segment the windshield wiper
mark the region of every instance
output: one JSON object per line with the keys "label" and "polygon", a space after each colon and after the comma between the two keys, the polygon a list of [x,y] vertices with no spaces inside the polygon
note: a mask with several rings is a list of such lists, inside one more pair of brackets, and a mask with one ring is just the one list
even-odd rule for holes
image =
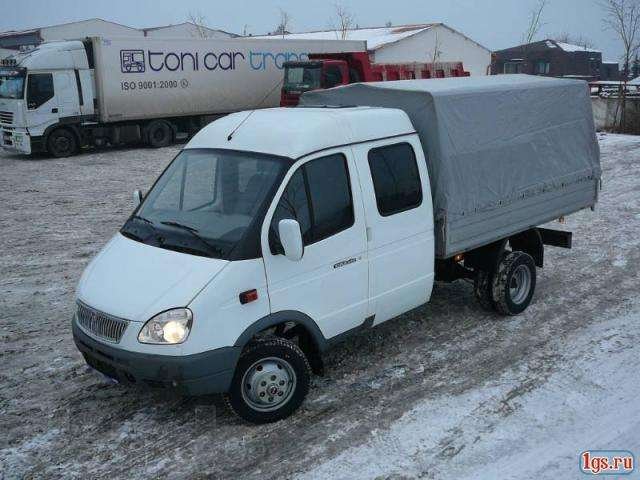
{"label": "windshield wiper", "polygon": [[217,246],[212,244],[204,238],[199,234],[197,229],[193,227],[176,222],[172,221],[162,221],[161,224],[178,228],[182,229],[188,232],[197,239],[207,246],[210,252],[211,253],[219,257],[224,257],[224,252]]}
{"label": "windshield wiper", "polygon": [[146,218],[142,217],[138,215],[132,215],[131,219],[132,218],[135,219],[140,220],[149,224],[154,227],[154,223],[150,220]]}

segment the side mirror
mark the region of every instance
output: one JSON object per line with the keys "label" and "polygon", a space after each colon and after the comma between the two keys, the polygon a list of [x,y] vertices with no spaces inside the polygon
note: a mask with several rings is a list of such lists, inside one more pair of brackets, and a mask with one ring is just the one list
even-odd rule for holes
{"label": "side mirror", "polygon": [[298,261],[302,259],[304,251],[303,242],[299,223],[295,220],[291,219],[282,219],[278,225],[278,230],[281,244],[282,244],[286,258],[292,261]]}
{"label": "side mirror", "polygon": [[142,191],[140,189],[136,189],[133,193],[133,200],[136,207],[140,205],[142,203],[143,197]]}

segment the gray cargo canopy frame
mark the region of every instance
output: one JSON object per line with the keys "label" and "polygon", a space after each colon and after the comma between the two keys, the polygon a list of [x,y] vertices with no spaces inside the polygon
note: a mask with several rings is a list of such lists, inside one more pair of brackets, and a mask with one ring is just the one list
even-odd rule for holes
{"label": "gray cargo canopy frame", "polygon": [[435,215],[436,255],[443,259],[594,205],[597,201],[601,174],[599,145],[597,141],[587,83],[579,80],[545,78],[523,75],[497,76],[365,83],[306,93],[301,97],[301,106],[375,106],[401,109],[407,113],[420,136],[429,170]]}

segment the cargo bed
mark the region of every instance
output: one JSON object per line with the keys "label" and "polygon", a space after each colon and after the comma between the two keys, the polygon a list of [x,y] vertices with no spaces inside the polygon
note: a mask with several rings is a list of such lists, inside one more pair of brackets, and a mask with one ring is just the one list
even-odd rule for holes
{"label": "cargo bed", "polygon": [[302,96],[301,106],[324,105],[341,106],[377,106],[402,109],[408,114],[421,139],[430,174],[435,216],[436,257],[444,258],[485,245],[560,217],[596,205],[601,177],[600,157],[586,81],[546,78],[523,75],[500,76],[366,83],[307,93]]}

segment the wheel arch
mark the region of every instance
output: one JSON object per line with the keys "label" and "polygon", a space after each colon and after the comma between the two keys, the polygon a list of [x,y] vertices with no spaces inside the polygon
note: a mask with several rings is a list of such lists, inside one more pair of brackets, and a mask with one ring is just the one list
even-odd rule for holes
{"label": "wheel arch", "polygon": [[82,145],[82,137],[80,129],[77,125],[71,123],[67,124],[58,122],[47,127],[43,133],[42,137],[43,139],[43,143],[46,147],[50,136],[54,131],[59,130],[66,130],[70,132],[74,135],[79,147],[83,146]]}
{"label": "wheel arch", "polygon": [[235,347],[244,348],[254,338],[260,333],[271,328],[291,323],[301,336],[301,341],[299,346],[308,357],[313,369],[316,374],[322,371],[322,365],[321,354],[329,347],[329,343],[314,320],[306,314],[298,311],[289,310],[272,313],[261,318],[246,328],[238,338],[234,344]]}
{"label": "wheel arch", "polygon": [[246,328],[233,345],[237,347],[243,347],[257,334],[269,328],[285,323],[291,322],[297,325],[301,325],[309,333],[320,350],[325,350],[327,346],[327,341],[314,320],[304,313],[297,311],[280,311],[264,316]]}
{"label": "wheel arch", "polygon": [[514,251],[522,251],[529,254],[534,260],[535,265],[540,268],[542,268],[544,263],[544,247],[541,234],[537,228],[532,228],[510,237],[509,243]]}

